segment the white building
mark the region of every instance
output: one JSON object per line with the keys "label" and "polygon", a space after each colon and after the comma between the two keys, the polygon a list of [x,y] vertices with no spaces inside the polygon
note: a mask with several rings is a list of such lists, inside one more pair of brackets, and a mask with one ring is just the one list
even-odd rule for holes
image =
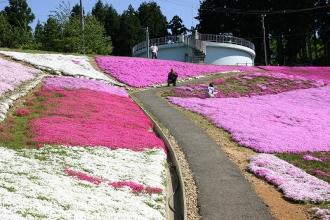
{"label": "white building", "polygon": [[[153,39],[150,40],[149,46],[156,42],[158,49],[158,59],[182,61],[183,62],[202,63],[220,65],[243,65],[254,66],[255,50],[254,44],[247,40],[231,36],[221,35],[198,34],[196,30],[193,35],[187,35],[171,36]],[[146,40],[134,46],[132,50],[132,57],[151,57],[151,51],[146,45]]]}

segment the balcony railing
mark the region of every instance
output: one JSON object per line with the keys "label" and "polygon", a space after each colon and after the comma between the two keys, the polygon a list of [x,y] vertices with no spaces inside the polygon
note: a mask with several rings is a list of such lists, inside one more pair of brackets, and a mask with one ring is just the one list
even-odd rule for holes
{"label": "balcony railing", "polygon": [[236,44],[238,45],[247,47],[253,50],[255,50],[255,48],[254,44],[247,40],[240,38],[231,36],[223,35],[219,35],[203,34],[199,34],[199,40],[211,42],[223,43]]}
{"label": "balcony railing", "polygon": [[[231,36],[223,35],[200,34],[199,34],[198,35],[197,39],[201,41],[215,42],[219,43],[223,43],[234,44],[250,48],[250,49],[255,50],[255,48],[254,44],[247,40],[240,38]],[[188,38],[188,39],[193,37],[195,36],[180,35],[176,35],[178,36],[170,36],[152,39],[150,39],[150,41],[149,46],[154,44],[155,43],[158,45],[172,44],[179,43],[185,43],[186,39]],[[133,47],[132,52],[133,54],[138,51],[147,47],[146,41],[137,44]],[[204,50],[204,47],[200,49]]]}

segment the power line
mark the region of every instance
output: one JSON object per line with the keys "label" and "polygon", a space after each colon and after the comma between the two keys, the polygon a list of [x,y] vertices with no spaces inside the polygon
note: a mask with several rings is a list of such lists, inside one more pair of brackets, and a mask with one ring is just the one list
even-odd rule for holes
{"label": "power line", "polygon": [[314,7],[312,8],[299,9],[293,10],[273,10],[275,11],[269,10],[251,10],[241,9],[237,9],[222,7],[216,7],[213,5],[203,5],[205,6],[201,6],[201,10],[217,12],[229,13],[242,14],[284,14],[301,12],[314,10],[330,7],[330,5]]}

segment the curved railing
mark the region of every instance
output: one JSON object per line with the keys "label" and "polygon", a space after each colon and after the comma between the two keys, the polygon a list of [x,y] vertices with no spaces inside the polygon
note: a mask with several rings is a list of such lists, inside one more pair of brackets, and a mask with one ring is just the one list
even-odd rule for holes
{"label": "curved railing", "polygon": [[[150,39],[150,44],[148,45],[153,45],[151,44],[155,43],[158,45],[171,44],[180,43],[184,43],[186,37],[187,38],[194,38],[203,41],[212,42],[223,43],[234,44],[250,48],[250,49],[255,50],[255,47],[253,43],[247,40],[240,38],[231,36],[223,35],[202,34],[198,34],[197,38],[195,38],[195,36],[180,35],[174,36],[170,36],[152,39]],[[138,51],[147,47],[146,41],[137,44],[133,47],[132,51],[133,55],[136,51]]]}
{"label": "curved railing", "polygon": [[199,34],[199,40],[211,42],[223,43],[236,44],[238,45],[247,47],[253,50],[255,50],[255,47],[253,43],[247,40],[240,38],[231,36],[223,35],[219,35],[203,34]]}

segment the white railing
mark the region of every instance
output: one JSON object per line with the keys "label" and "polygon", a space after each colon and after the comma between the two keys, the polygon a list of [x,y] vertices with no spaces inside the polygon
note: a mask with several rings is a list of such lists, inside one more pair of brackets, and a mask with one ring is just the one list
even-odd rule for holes
{"label": "white railing", "polygon": [[231,36],[223,35],[217,35],[203,34],[199,34],[199,39],[203,41],[214,42],[220,43],[224,43],[235,44],[247,47],[253,50],[255,50],[255,48],[254,44],[247,40],[240,38]]}
{"label": "white railing", "polygon": [[[247,40],[240,38],[231,36],[223,35],[200,34],[198,32],[198,36],[197,39],[191,39],[195,37],[195,36],[180,35],[174,36],[170,36],[152,39],[150,39],[150,41],[149,46],[155,43],[158,45],[170,44],[181,43],[186,43],[185,41],[190,38],[189,46],[191,43],[191,46],[202,51],[206,53],[206,49],[205,45],[202,41],[214,42],[221,43],[225,43],[234,44],[250,48],[250,49],[255,50],[255,47],[253,43]],[[146,41],[137,44],[133,47],[132,52],[133,54],[138,51],[147,47],[147,45]]]}
{"label": "white railing", "polygon": [[[170,36],[158,38],[148,40],[150,41],[149,46],[153,45],[155,42],[159,47],[159,45],[172,44],[179,43],[183,43],[184,39],[184,35],[179,35],[177,36]],[[132,51],[133,55],[136,51],[138,51],[147,47],[146,41],[136,44],[133,48]]]}

